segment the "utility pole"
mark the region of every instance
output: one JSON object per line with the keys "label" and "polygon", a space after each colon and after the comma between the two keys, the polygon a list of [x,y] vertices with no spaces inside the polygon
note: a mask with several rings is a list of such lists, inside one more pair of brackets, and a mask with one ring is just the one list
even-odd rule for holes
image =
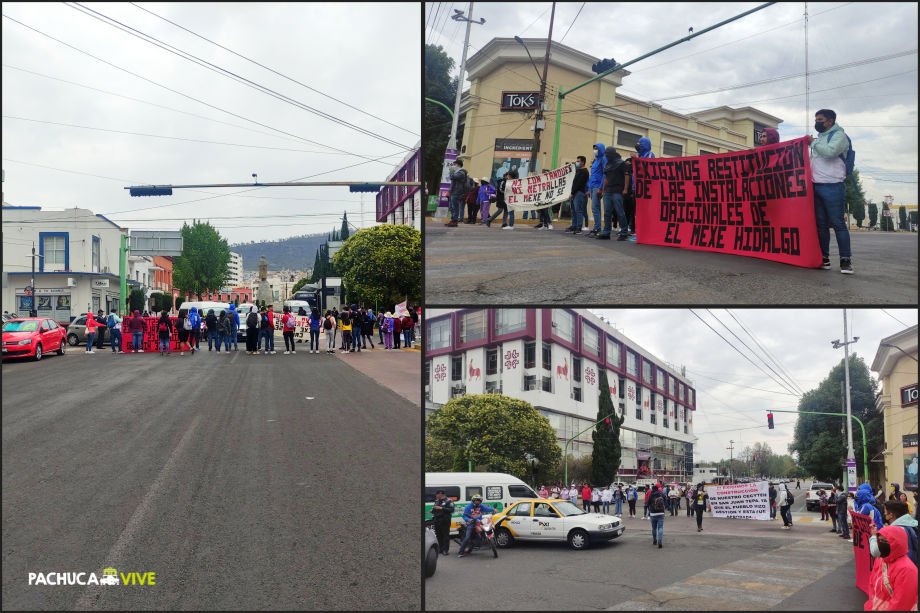
{"label": "utility pole", "polygon": [[35,282],[35,264],[36,258],[44,256],[37,255],[35,251],[35,244],[33,240],[32,247],[32,252],[31,259],[32,263],[30,284],[31,298],[31,306],[29,314],[29,317],[37,317],[37,306],[36,299],[37,301]]}
{"label": "utility pole", "polygon": [[543,72],[540,84],[540,88],[539,105],[537,110],[534,134],[534,143],[531,155],[530,168],[532,174],[536,174],[537,160],[541,144],[541,133],[545,126],[544,120],[545,100],[546,85],[551,48],[552,35],[555,9],[555,1],[552,5],[549,33],[546,44]]}
{"label": "utility pole", "polygon": [[729,475],[730,484],[734,482],[733,475],[733,466],[732,468],[733,461],[733,457],[734,441],[730,439],[730,446],[726,448],[730,451]]}
{"label": "utility pole", "polygon": [[[857,483],[856,472],[856,463],[853,448],[851,397],[848,358],[848,345],[858,342],[859,337],[855,337],[851,342],[848,338],[847,319],[846,309],[843,310],[844,332],[844,338],[843,342],[837,340],[831,341],[833,348],[844,347],[845,355],[844,363],[845,369],[845,391],[847,426],[847,482],[848,492],[855,492]],[[865,474],[863,479],[868,480],[868,474]]]}

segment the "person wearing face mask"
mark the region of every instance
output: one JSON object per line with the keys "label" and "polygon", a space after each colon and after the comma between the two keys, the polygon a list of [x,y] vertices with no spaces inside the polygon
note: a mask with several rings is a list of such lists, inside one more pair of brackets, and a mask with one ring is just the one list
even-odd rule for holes
{"label": "person wearing face mask", "polygon": [[873,565],[869,578],[869,597],[864,606],[865,611],[908,611],[917,609],[918,593],[918,567],[908,556],[908,535],[902,527],[893,525],[884,527],[875,534],[875,528],[869,542],[875,538],[880,557]]}
{"label": "person wearing face mask", "polygon": [[586,167],[586,156],[578,156],[576,160],[576,171],[573,179],[571,195],[572,201],[572,223],[565,231],[574,235],[579,235],[588,230],[586,226],[587,220],[587,198],[586,191],[590,175]]}
{"label": "person wearing face mask", "polygon": [[822,253],[822,269],[831,270],[829,255],[830,227],[834,229],[840,260],[840,269],[842,274],[853,274],[851,255],[850,237],[845,220],[845,193],[846,165],[841,156],[849,150],[849,140],[841,126],[836,123],[836,113],[829,109],[821,109],[815,113],[815,130],[820,133],[818,137],[810,136],[810,152],[815,211],[819,242]]}
{"label": "person wearing face mask", "polygon": [[[635,218],[635,207],[636,205],[634,193],[635,186],[634,179],[632,175],[632,164],[628,164],[627,169],[630,175],[630,183],[628,191],[633,193],[629,207],[624,207],[627,217],[627,222],[630,228],[628,241],[632,242],[637,242]],[[655,158],[654,154],[651,150],[651,142],[649,138],[645,137],[641,137],[638,141],[635,146],[636,153],[631,154],[631,161],[640,158]]]}
{"label": "person wearing face mask", "polygon": [[[913,555],[916,556],[917,533],[918,521],[910,516],[907,508],[904,503],[893,501],[889,501],[884,504],[883,519],[885,525],[902,527],[905,532],[908,544],[908,555],[910,558],[911,552],[910,542],[913,541],[914,545]],[[869,549],[873,559],[881,556],[877,536],[879,531],[873,523],[870,527]]]}
{"label": "person wearing face mask", "polygon": [[604,224],[603,231],[595,238],[610,240],[612,230],[612,219],[615,212],[619,223],[619,232],[618,241],[625,241],[628,237],[628,225],[623,205],[623,194],[626,186],[625,175],[625,166],[619,153],[612,147],[608,147],[605,152],[607,163],[604,169],[605,176],[602,188],[604,205]]}
{"label": "person wearing face mask", "polygon": [[605,157],[606,146],[602,143],[598,143],[594,145],[594,159],[591,167],[589,179],[587,187],[592,199],[592,210],[593,228],[590,233],[591,236],[597,236],[601,231],[601,201],[603,192],[604,172],[604,168],[606,164],[606,155]]}

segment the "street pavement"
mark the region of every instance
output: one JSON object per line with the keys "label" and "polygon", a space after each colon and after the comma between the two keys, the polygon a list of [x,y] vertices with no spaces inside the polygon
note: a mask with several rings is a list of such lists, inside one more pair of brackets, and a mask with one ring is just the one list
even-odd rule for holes
{"label": "street pavement", "polygon": [[761,259],[626,242],[602,241],[563,233],[568,221],[558,221],[553,231],[535,230],[532,226],[518,223],[513,231],[502,231],[498,223],[489,228],[472,224],[446,229],[441,219],[425,220],[425,302],[430,306],[479,305],[597,305],[630,304],[679,305],[692,304],[751,305],[804,304],[843,305],[866,304],[916,304],[918,289],[918,234],[851,231],[854,275],[841,275],[835,240],[831,238],[832,271],[805,269]]}
{"label": "street pavement", "polygon": [[[820,522],[819,514],[793,510],[793,529],[783,530],[781,521],[742,521],[704,517],[703,532],[697,532],[695,518],[687,518],[685,509],[677,516],[665,515],[664,548],[652,547],[650,521],[642,519],[641,503],[635,519],[625,518],[627,529],[622,537],[577,553],[563,543],[516,542],[512,547],[500,550],[497,560],[481,549],[462,559],[456,558],[457,544],[451,542],[451,555],[440,557],[437,573],[425,582],[425,609],[470,609],[471,597],[477,602],[506,603],[509,608],[527,610],[861,610],[866,596],[854,586],[855,573],[851,543],[829,532],[830,522]],[[804,489],[796,493],[796,510],[804,499]]]}
{"label": "street pavement", "polygon": [[[420,531],[416,517],[393,509],[420,509],[420,411],[416,405],[361,372],[346,360],[323,354],[251,356],[241,353],[161,356],[157,353],[114,355],[106,349],[87,356],[82,347],[39,361],[2,364],[3,609],[236,609],[377,609],[420,610]],[[156,586],[80,587],[28,586],[28,572],[101,572],[110,565],[122,572],[156,572]],[[392,379],[419,385],[418,353],[391,373]]]}

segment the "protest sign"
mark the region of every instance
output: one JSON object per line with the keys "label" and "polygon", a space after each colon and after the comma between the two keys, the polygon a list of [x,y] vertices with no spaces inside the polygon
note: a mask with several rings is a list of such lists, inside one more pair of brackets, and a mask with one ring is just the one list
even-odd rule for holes
{"label": "protest sign", "polygon": [[807,137],[794,140],[751,150],[684,158],[633,158],[633,170],[635,178],[637,241],[641,243],[754,257],[815,269],[822,263],[816,225]]}
{"label": "protest sign", "polygon": [[713,517],[736,519],[770,520],[769,485],[767,481],[760,482],[708,487],[709,499]]}
{"label": "protest sign", "polygon": [[402,318],[410,315],[407,306],[407,301],[403,302],[395,305],[394,314],[398,317]]}
{"label": "protest sign", "polygon": [[855,570],[855,586],[870,596],[869,578],[873,561],[870,551],[868,541],[871,534],[872,519],[867,515],[861,514],[853,511],[849,511],[852,521],[852,536]]}
{"label": "protest sign", "polygon": [[506,182],[505,201],[510,210],[516,210],[523,211],[541,209],[569,200],[576,168],[574,164],[570,164],[557,169],[532,176],[513,180]]}

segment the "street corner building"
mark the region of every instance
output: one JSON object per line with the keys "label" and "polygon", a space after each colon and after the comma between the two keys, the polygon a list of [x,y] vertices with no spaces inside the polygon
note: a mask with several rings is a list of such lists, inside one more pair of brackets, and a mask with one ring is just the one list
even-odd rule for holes
{"label": "street corner building", "polygon": [[469,87],[462,95],[460,107],[458,156],[471,176],[499,180],[507,170],[516,170],[521,177],[572,162],[580,155],[586,156],[590,167],[593,147],[597,142],[617,147],[626,158],[641,137],[649,137],[655,157],[680,157],[714,154],[753,148],[758,144],[764,129],[777,127],[783,120],[752,107],[733,108],[724,106],[687,114],[670,111],[655,103],[639,100],[617,93],[631,72],[623,68],[564,97],[557,143],[555,112],[560,102],[557,94],[597,76],[592,67],[599,59],[553,40],[550,47],[545,104],[545,123],[535,168],[531,168],[534,124],[532,114],[538,110],[540,82],[527,54],[543,57],[547,39],[528,38],[519,43],[512,38],[494,38],[467,60]]}
{"label": "street corner building", "polygon": [[[420,231],[423,213],[422,206],[422,191],[420,186],[391,186],[382,186],[376,197],[376,221],[381,224],[402,225],[408,225]],[[421,174],[420,163],[421,141],[404,157],[387,178],[387,182],[413,182],[420,181]]]}
{"label": "street corner building", "polygon": [[[622,462],[618,477],[633,478],[653,477],[684,482],[692,476],[694,451],[693,414],[696,409],[696,392],[690,380],[664,360],[650,353],[586,309],[505,308],[501,309],[429,309],[425,325],[425,364],[423,378],[426,414],[436,411],[451,398],[468,394],[498,393],[531,403],[552,424],[561,447],[579,432],[588,428],[598,419],[600,370],[605,369],[614,406],[625,420],[621,428]],[[592,448],[590,429],[568,446],[575,457],[590,455]]]}

